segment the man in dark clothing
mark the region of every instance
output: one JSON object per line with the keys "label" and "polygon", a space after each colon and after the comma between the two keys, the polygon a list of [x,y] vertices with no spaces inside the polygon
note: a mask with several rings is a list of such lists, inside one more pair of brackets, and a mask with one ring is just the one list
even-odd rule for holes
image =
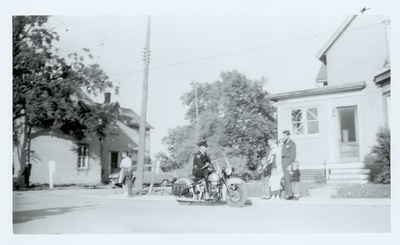
{"label": "man in dark clothing", "polygon": [[25,166],[25,168],[22,174],[23,176],[24,174],[24,182],[26,187],[28,188],[30,187],[29,182],[30,177],[31,173],[31,169],[32,165],[33,164],[29,163]]}
{"label": "man in dark clothing", "polygon": [[203,140],[198,143],[199,148],[198,152],[194,154],[193,165],[192,173],[194,177],[199,179],[204,178],[208,178],[206,177],[210,174],[209,168],[211,164],[211,160],[207,154],[207,150],[208,144],[207,146],[207,141]]}
{"label": "man in dark clothing", "polygon": [[293,190],[292,192],[290,177],[290,170],[291,166],[296,159],[296,144],[290,138],[290,131],[286,130],[284,131],[283,132],[283,141],[281,154],[282,156],[282,168],[284,177],[285,187],[286,198],[290,200],[294,199]]}

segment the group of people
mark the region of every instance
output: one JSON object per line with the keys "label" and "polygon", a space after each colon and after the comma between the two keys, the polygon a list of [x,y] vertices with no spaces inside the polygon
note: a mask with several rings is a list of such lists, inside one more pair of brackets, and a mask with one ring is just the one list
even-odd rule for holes
{"label": "group of people", "polygon": [[298,200],[300,196],[299,184],[300,180],[300,173],[299,164],[296,160],[296,144],[290,137],[290,131],[286,130],[283,133],[283,140],[271,139],[268,140],[268,144],[270,148],[270,152],[266,157],[262,159],[262,163],[258,171],[263,174],[264,188],[264,192],[263,199],[269,199],[284,198],[290,200]]}
{"label": "group of people", "polygon": [[[289,200],[298,200],[300,196],[299,189],[300,175],[299,164],[296,160],[296,144],[290,137],[290,131],[286,130],[283,133],[283,140],[271,139],[268,140],[268,144],[270,148],[269,154],[261,160],[261,163],[257,171],[263,175],[263,183],[264,192],[262,197],[263,199],[282,198]],[[211,160],[207,154],[207,142],[203,140],[198,143],[199,151],[194,154],[192,174],[196,179],[206,179],[210,171]]]}
{"label": "group of people", "polygon": [[[283,131],[283,138],[280,140],[272,138],[267,141],[270,149],[269,154],[261,160],[261,163],[257,171],[263,175],[263,199],[270,199],[283,198],[289,200],[298,200],[300,196],[299,189],[300,175],[299,164],[296,160],[296,144],[290,137],[290,131],[287,130]],[[195,178],[202,179],[207,177],[211,171],[210,169],[211,161],[207,153],[207,142],[203,140],[198,143],[199,151],[194,154],[192,174]],[[120,177],[117,186],[121,187],[125,180],[132,178],[132,161],[127,153],[123,153],[120,166],[121,168]]]}

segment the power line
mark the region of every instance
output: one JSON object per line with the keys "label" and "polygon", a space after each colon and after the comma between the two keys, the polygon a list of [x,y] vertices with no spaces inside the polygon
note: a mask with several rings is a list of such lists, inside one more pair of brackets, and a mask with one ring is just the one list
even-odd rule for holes
{"label": "power line", "polygon": [[[239,50],[235,52],[226,52],[214,55],[195,58],[164,65],[153,66],[151,69],[154,70],[158,70],[164,68],[173,67],[187,64],[196,63],[201,60],[206,61],[222,57],[235,56],[246,52],[247,55],[250,52],[260,51],[264,49],[265,47],[265,43],[264,45],[250,48],[249,49]],[[282,42],[286,42],[294,39],[297,41],[306,41],[315,39],[327,34],[324,33],[318,33],[306,37],[294,38],[288,39]],[[374,23],[376,24],[371,24],[362,26],[355,28],[350,28],[346,31],[352,31],[350,32],[356,31],[363,30],[374,26],[383,25],[383,23]]]}

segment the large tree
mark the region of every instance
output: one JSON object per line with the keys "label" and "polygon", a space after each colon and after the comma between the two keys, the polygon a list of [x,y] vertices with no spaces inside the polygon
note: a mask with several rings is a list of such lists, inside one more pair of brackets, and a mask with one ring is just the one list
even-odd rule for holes
{"label": "large tree", "polygon": [[31,140],[42,132],[49,130],[60,130],[65,133],[80,139],[89,134],[94,134],[101,140],[105,138],[106,130],[115,117],[115,105],[101,105],[90,102],[85,94],[96,94],[113,85],[98,64],[88,64],[85,59],[93,57],[88,49],[83,49],[86,55],[80,55],[73,53],[63,57],[58,54],[54,44],[59,40],[59,35],[47,26],[48,16],[13,16],[13,109],[14,143],[19,151],[18,155],[22,170],[25,164],[30,161],[31,146]]}
{"label": "large tree", "polygon": [[164,142],[168,147],[170,156],[173,160],[177,161],[179,165],[183,165],[188,162],[195,148],[196,98],[196,88],[197,90],[197,104],[199,115],[198,119],[200,127],[200,137],[208,139],[209,145],[209,152],[216,158],[222,157],[221,153],[225,153],[231,156],[235,156],[245,159],[248,169],[255,169],[258,157],[265,155],[268,148],[267,140],[276,135],[276,123],[274,117],[274,109],[269,101],[268,94],[263,88],[264,83],[264,79],[253,81],[236,71],[221,73],[221,80],[211,83],[192,84],[192,89],[182,96],[182,101],[187,108],[186,115],[186,119],[190,122],[188,126],[178,127],[170,131],[169,135],[165,137]]}

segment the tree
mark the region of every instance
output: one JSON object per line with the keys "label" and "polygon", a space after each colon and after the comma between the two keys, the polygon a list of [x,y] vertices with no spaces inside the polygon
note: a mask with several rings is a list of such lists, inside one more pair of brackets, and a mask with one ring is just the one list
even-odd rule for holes
{"label": "tree", "polygon": [[190,161],[192,153],[195,148],[195,141],[194,128],[191,126],[179,126],[171,130],[170,129],[168,136],[164,137],[162,141],[167,147],[170,158],[177,166],[181,167],[186,164]]}
{"label": "tree", "polygon": [[162,152],[156,153],[154,161],[159,163],[159,165],[160,169],[164,172],[168,172],[177,169],[181,167],[166,154]]}
{"label": "tree", "polygon": [[390,153],[390,129],[384,128],[379,130],[377,134],[377,141],[376,145],[372,147],[371,153],[366,157],[366,162],[367,162],[366,166],[370,171],[369,176],[370,174],[370,181],[376,183],[389,184],[391,183],[390,164],[391,160]]}
{"label": "tree", "polygon": [[[231,156],[235,156],[245,159],[248,169],[255,169],[259,157],[265,155],[268,148],[267,140],[276,135],[276,122],[273,116],[274,110],[268,98],[268,94],[263,88],[264,80],[254,81],[250,80],[243,75],[236,71],[221,73],[221,80],[211,83],[197,84],[200,133],[201,137],[206,138],[209,143],[209,153],[217,158],[221,157],[221,153],[224,152]],[[178,127],[170,131],[164,142],[168,147],[170,157],[181,165],[187,163],[195,148],[194,132],[196,119],[195,106],[195,86],[193,85],[192,89],[182,96],[182,100],[187,109],[185,116],[190,125]]]}
{"label": "tree", "polygon": [[[49,16],[13,16],[13,109],[14,143],[18,150],[19,161],[21,165],[21,171],[30,159],[31,151],[30,147],[32,139],[40,135],[43,131],[54,130],[60,130],[79,139],[90,133],[98,135],[101,140],[105,135],[105,130],[115,115],[109,112],[115,105],[104,106],[86,102],[84,92],[94,95],[113,85],[108,77],[97,64],[86,65],[84,56],[73,53],[61,58],[58,54],[53,44],[59,40],[59,35],[46,27]],[[89,49],[83,49],[90,59],[91,55]]]}

